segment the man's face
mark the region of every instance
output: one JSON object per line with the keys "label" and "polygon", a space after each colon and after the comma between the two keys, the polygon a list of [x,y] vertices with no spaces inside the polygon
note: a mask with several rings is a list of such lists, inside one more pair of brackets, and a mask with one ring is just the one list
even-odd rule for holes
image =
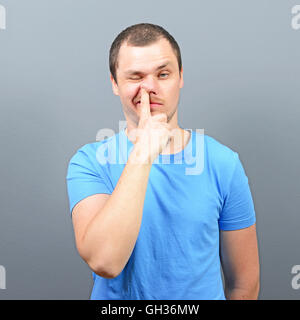
{"label": "man's face", "polygon": [[130,46],[124,43],[120,49],[118,59],[118,67],[116,71],[117,83],[111,78],[114,93],[119,96],[124,109],[126,120],[135,126],[138,125],[140,109],[139,111],[141,96],[141,87],[143,87],[148,91],[152,115],[163,112],[167,114],[168,122],[170,121],[177,110],[178,103],[180,94],[180,90],[183,86],[183,80],[182,69],[180,77],[178,66],[177,58],[169,42],[165,39],[161,39],[156,42],[148,46],[142,47]]}

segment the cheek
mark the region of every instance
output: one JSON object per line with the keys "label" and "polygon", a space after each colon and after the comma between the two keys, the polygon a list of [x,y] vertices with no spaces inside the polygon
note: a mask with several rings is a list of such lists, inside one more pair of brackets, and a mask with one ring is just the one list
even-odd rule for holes
{"label": "cheek", "polygon": [[177,82],[176,83],[172,83],[169,87],[168,90],[169,96],[172,100],[176,100],[179,94],[180,90],[180,88]]}
{"label": "cheek", "polygon": [[139,85],[137,84],[132,84],[125,86],[123,92],[123,96],[128,102],[128,100],[132,101],[133,100],[137,97],[139,90]]}

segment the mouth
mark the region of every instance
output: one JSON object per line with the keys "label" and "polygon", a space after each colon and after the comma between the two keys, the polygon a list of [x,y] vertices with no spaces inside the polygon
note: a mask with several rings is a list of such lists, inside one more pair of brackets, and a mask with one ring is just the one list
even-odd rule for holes
{"label": "mouth", "polygon": [[[150,107],[154,109],[155,108],[159,108],[163,106],[161,103],[155,102],[150,101]],[[136,106],[139,106],[140,105],[140,101],[139,100],[136,104]]]}

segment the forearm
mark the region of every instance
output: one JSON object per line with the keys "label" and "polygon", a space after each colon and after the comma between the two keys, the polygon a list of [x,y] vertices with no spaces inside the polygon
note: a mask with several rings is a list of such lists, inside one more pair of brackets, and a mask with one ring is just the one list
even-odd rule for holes
{"label": "forearm", "polygon": [[84,246],[87,250],[88,262],[92,269],[96,270],[104,270],[105,274],[109,274],[115,276],[123,269],[131,255],[137,239],[141,223],[145,196],[147,187],[151,164],[136,164],[138,152],[142,149],[134,148],[130,155],[127,163],[112,194],[101,210],[95,217],[88,226],[83,240]]}
{"label": "forearm", "polygon": [[225,295],[227,300],[256,300],[258,299],[259,289],[259,285],[258,283],[252,286],[242,288],[236,287],[231,287],[225,286]]}

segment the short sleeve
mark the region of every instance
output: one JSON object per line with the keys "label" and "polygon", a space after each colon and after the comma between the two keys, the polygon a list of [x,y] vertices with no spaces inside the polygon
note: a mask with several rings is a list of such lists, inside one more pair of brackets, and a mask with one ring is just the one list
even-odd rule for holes
{"label": "short sleeve", "polygon": [[100,193],[111,194],[111,190],[109,188],[103,171],[102,170],[100,165],[95,161],[93,161],[93,153],[87,152],[87,148],[80,148],[77,152],[71,159],[68,166],[67,177],[66,176],[67,184],[67,188],[69,200],[69,209],[71,214],[75,205],[80,201],[89,196]]}
{"label": "short sleeve", "polygon": [[227,193],[223,202],[223,205],[219,220],[219,229],[226,231],[232,230],[241,229],[254,225],[256,221],[254,205],[248,181],[248,178],[245,173],[244,169],[237,153],[235,151],[235,165],[232,177],[230,181]]}

